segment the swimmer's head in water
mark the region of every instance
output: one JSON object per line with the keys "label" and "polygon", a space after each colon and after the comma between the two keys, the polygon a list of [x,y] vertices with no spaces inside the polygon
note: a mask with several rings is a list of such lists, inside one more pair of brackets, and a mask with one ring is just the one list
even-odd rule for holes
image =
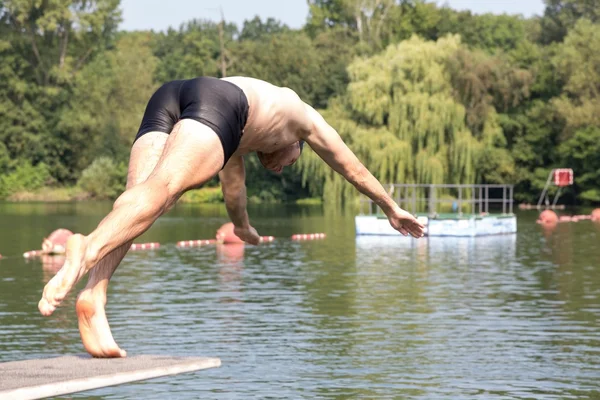
{"label": "swimmer's head in water", "polygon": [[300,156],[302,152],[304,141],[301,140],[290,145],[284,148],[271,153],[256,152],[261,163],[265,168],[278,173],[281,173],[284,167],[294,164]]}

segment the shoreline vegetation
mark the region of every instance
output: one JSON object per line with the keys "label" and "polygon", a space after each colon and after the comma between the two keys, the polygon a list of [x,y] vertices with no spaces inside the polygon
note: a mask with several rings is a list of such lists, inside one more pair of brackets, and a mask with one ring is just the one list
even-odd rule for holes
{"label": "shoreline vegetation", "polygon": [[[553,168],[573,168],[575,184],[562,192],[560,204],[590,206],[600,202],[600,2],[587,0],[545,0],[545,14],[538,16],[476,14],[443,6],[432,0],[337,0],[311,1],[305,25],[294,30],[274,19],[249,18],[240,26],[231,22],[205,20],[199,14],[165,31],[122,31],[121,0],[79,2],[49,1],[5,1],[0,10],[0,199],[72,201],[90,199],[115,199],[125,187],[129,152],[149,98],[165,81],[203,76],[251,76],[294,90],[302,99],[319,111],[368,169],[381,183],[452,184],[514,184],[515,203],[536,203]],[[249,202],[286,203],[320,200],[328,204],[354,204],[359,193],[307,146],[298,162],[278,175],[264,169],[255,155],[245,156],[247,192]],[[217,177],[206,184],[205,189],[185,195],[181,202],[221,202]]]}
{"label": "shoreline vegetation", "polygon": [[[6,197],[1,201],[18,203],[21,202],[40,202],[44,203],[97,201],[114,200],[106,197],[96,197],[77,186],[70,187],[45,187],[35,190],[25,190],[16,192]],[[187,192],[179,199],[178,203],[191,204],[223,204],[223,198],[220,187],[206,187]],[[248,204],[263,204],[290,203],[300,205],[319,205],[323,204],[322,199],[313,197],[301,198],[289,201],[262,200],[256,196],[248,197]]]}

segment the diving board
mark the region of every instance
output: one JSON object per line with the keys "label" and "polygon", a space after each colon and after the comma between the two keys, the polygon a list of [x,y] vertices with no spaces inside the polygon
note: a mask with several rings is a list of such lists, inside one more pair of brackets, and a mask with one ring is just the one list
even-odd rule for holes
{"label": "diving board", "polygon": [[93,358],[88,355],[74,355],[49,358],[7,362],[0,363],[0,399],[22,400],[44,398],[79,392],[127,383],[211,368],[220,367],[221,361],[217,358],[191,357],[179,357],[152,355],[129,356],[124,358],[103,359]]}

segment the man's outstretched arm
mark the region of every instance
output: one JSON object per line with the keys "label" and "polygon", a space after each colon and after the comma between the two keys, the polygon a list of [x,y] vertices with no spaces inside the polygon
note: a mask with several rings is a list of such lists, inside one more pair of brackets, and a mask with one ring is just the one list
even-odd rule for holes
{"label": "man's outstretched arm", "polygon": [[247,200],[245,180],[245,169],[243,157],[239,156],[230,158],[225,166],[219,173],[219,177],[226,207],[229,216],[235,227],[234,233],[248,243],[255,244],[259,244],[259,237],[256,231],[251,227],[247,210]]}
{"label": "man's outstretched arm", "polygon": [[330,126],[319,113],[307,104],[306,109],[309,120],[309,130],[305,140],[314,151],[333,169],[340,174],[348,181],[355,186],[358,191],[367,196],[377,204],[387,216],[393,228],[406,235],[410,234],[415,237],[422,237],[424,227],[414,217],[398,206],[388,194],[380,183],[360,161],[343,141],[335,129]]}

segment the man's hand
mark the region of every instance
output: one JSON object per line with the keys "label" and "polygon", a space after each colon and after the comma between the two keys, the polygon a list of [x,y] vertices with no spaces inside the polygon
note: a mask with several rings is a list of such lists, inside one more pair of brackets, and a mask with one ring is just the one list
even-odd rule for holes
{"label": "man's hand", "polygon": [[237,225],[234,229],[234,234],[244,241],[251,244],[256,245],[260,244],[260,238],[256,230],[251,226],[246,227],[248,228],[237,227]]}
{"label": "man's hand", "polygon": [[356,187],[358,191],[367,196],[385,212],[392,227],[407,237],[408,233],[416,238],[422,238],[424,226],[411,215],[399,207],[388,194],[381,184],[358,159],[343,141],[338,133],[324,119],[315,109],[306,104],[305,109],[309,127],[305,139],[309,146],[334,170]]}
{"label": "man's hand", "polygon": [[391,226],[405,236],[411,235],[416,238],[420,238],[423,237],[424,226],[413,216],[404,210],[399,207],[395,207],[389,212],[388,217]]}

